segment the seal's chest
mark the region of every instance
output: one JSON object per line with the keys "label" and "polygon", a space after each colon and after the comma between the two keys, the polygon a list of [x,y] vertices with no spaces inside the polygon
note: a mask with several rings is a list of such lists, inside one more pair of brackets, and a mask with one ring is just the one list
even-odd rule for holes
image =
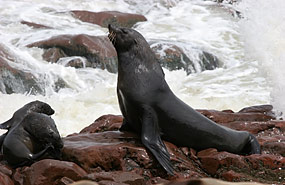
{"label": "seal's chest", "polygon": [[149,71],[149,69],[143,64],[139,64],[135,69],[135,74],[148,73]]}

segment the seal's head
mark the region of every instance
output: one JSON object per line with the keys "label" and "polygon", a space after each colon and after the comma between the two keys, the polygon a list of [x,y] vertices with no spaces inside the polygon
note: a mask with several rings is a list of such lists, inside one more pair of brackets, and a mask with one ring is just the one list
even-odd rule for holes
{"label": "seal's head", "polygon": [[138,47],[141,45],[145,45],[146,44],[148,45],[146,41],[142,35],[138,32],[133,29],[129,28],[121,27],[116,27],[110,24],[108,26],[109,30],[109,34],[108,37],[114,46],[117,52],[121,52],[128,51],[135,47],[137,48]]}
{"label": "seal's head", "polygon": [[25,105],[26,109],[28,110],[27,113],[32,112],[34,112],[43,113],[47,115],[51,115],[54,114],[54,111],[51,107],[51,106],[44,102],[42,102],[37,100],[32,102],[31,102]]}

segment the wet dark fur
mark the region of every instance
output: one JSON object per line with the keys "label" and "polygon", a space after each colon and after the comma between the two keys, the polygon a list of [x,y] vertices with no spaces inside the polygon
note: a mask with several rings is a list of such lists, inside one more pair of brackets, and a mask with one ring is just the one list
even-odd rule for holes
{"label": "wet dark fur", "polygon": [[124,118],[123,124],[120,130],[132,130],[140,134],[142,142],[153,154],[168,173],[173,174],[174,170],[170,160],[169,154],[164,144],[161,139],[161,137],[179,146],[185,146],[200,150],[208,148],[215,148],[221,151],[226,151],[238,154],[247,154],[260,153],[260,147],[255,137],[251,134],[247,132],[233,130],[217,124],[196,111],[176,97],[169,87],[165,80],[163,71],[149,45],[140,33],[132,29],[126,28],[115,28],[109,24],[109,38],[112,42],[117,52],[118,58],[118,75],[117,92],[120,108]]}
{"label": "wet dark fur", "polygon": [[53,120],[49,115],[54,113],[54,110],[47,104],[43,102],[36,101],[29,103],[15,112],[12,118],[0,126],[7,128],[8,132],[1,136],[2,137],[1,150],[4,160],[6,160],[10,166],[15,167],[32,164],[35,161],[39,160],[43,157],[54,158],[59,158],[61,154],[61,150],[63,146],[63,143]]}

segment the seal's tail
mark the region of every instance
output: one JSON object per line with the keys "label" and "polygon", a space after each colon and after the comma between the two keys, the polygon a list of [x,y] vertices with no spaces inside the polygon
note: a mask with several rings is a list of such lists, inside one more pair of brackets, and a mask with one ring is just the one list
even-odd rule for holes
{"label": "seal's tail", "polygon": [[246,155],[257,154],[261,154],[261,151],[260,146],[256,138],[253,134],[249,133],[249,136],[248,141],[243,150],[242,153]]}

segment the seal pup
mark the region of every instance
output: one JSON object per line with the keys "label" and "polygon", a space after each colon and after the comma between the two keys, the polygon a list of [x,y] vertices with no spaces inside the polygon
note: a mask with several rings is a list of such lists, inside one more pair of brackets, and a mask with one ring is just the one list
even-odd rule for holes
{"label": "seal pup", "polygon": [[169,174],[174,174],[174,170],[170,160],[170,156],[167,149],[162,141],[161,137],[179,146],[185,146],[200,150],[208,148],[215,148],[221,151],[226,151],[238,154],[260,154],[260,148],[259,144],[253,135],[244,131],[237,131],[217,124],[196,111],[175,96],[164,79],[164,73],[149,45],[141,34],[134,30],[129,28],[120,28],[109,25],[109,32],[108,36],[115,48],[118,56],[118,70],[117,93],[120,109],[124,118],[123,124],[120,130],[132,130],[140,134],[142,143],[149,149],[158,161]]}
{"label": "seal pup", "polygon": [[21,108],[16,111],[13,115],[12,118],[5,122],[1,124],[0,125],[0,129],[8,129],[16,125],[22,121],[28,113],[34,112],[43,113],[47,115],[51,115],[54,114],[54,111],[47,103],[36,100],[37,101],[33,101],[25,105]]}
{"label": "seal pup", "polygon": [[36,100],[37,101],[33,101],[25,105],[16,111],[11,118],[7,121],[1,124],[0,125],[0,129],[4,129],[8,130],[7,132],[0,136],[0,148],[4,140],[10,129],[11,128],[22,122],[22,121],[29,113],[34,112],[43,113],[47,115],[51,115],[54,114],[54,110],[46,103]]}
{"label": "seal pup", "polygon": [[42,158],[43,156],[55,158],[59,158],[63,144],[61,138],[54,122],[52,118],[46,114],[34,112],[30,112],[29,114],[25,116],[23,120],[15,126],[12,127],[7,134],[3,142],[1,149],[3,156],[4,160],[7,161],[10,166],[15,167],[32,164],[33,162],[38,160]]}

